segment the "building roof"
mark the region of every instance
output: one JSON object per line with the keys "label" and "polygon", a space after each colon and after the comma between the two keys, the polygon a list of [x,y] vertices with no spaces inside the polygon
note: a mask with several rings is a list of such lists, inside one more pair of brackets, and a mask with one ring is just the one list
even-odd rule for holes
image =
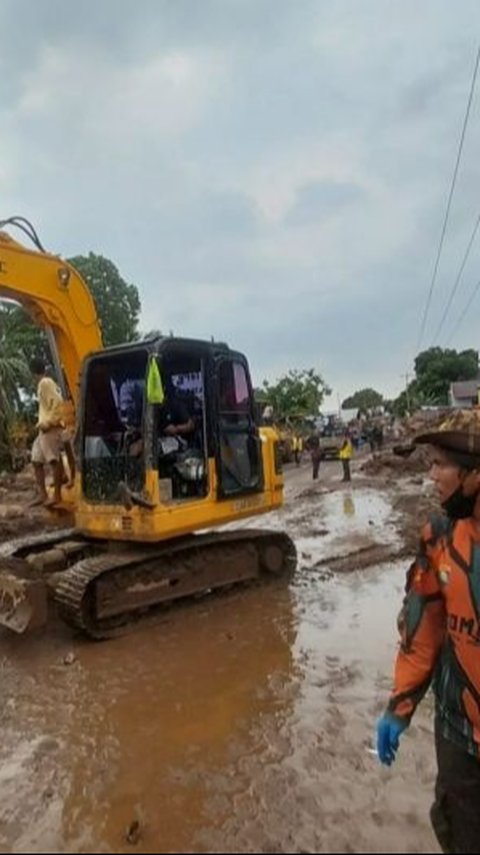
{"label": "building roof", "polygon": [[476,398],[480,384],[480,379],[477,378],[472,380],[455,382],[451,383],[450,390],[454,398],[459,399],[463,398],[467,399]]}

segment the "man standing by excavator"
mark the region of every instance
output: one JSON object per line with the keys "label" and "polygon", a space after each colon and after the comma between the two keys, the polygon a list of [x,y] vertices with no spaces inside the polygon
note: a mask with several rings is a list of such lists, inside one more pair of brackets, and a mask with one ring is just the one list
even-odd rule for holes
{"label": "man standing by excavator", "polygon": [[418,437],[416,443],[429,443],[433,448],[431,475],[445,514],[433,515],[423,530],[418,555],[407,575],[406,594],[398,622],[401,640],[395,668],[394,688],[385,713],[377,724],[377,748],[380,761],[389,767],[394,762],[401,734],[407,729],[418,704],[432,683],[435,696],[435,737],[438,771],[431,821],[442,851],[453,853],[480,853],[480,409],[455,413],[439,429]]}
{"label": "man standing by excavator", "polygon": [[[56,384],[46,373],[46,366],[41,358],[33,358],[30,364],[30,369],[37,384],[38,410],[38,418],[37,425],[39,432],[33,444],[31,457],[35,474],[38,496],[33,504],[44,504],[48,507],[61,503],[61,491],[63,468],[61,460],[64,406],[60,391]],[[50,500],[47,495],[45,479],[45,468],[47,464],[52,467],[54,492]]]}

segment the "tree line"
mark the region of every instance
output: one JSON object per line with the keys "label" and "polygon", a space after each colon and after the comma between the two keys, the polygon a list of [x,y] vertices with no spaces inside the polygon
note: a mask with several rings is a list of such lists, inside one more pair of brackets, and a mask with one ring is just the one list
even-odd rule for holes
{"label": "tree line", "polygon": [[[460,351],[433,347],[418,354],[414,363],[414,375],[404,390],[394,399],[389,399],[371,387],[361,388],[342,401],[342,408],[366,412],[382,407],[387,411],[400,417],[413,412],[422,406],[449,406],[449,390],[452,382],[476,379],[479,375],[479,355],[477,350],[471,349]],[[301,416],[310,416],[317,413],[325,398],[331,391],[320,373],[313,368],[305,371],[290,370],[274,384],[264,380],[263,385],[255,391],[258,403],[271,404],[278,418]]]}
{"label": "tree line", "polygon": [[389,411],[398,416],[405,416],[408,412],[412,413],[422,406],[448,406],[450,385],[455,382],[473,380],[479,376],[479,353],[473,349],[467,349],[459,352],[453,349],[444,349],[437,347],[432,347],[419,353],[414,362],[414,375],[399,396],[393,400],[385,398],[377,391],[371,388],[366,388],[359,390],[343,401],[342,407],[365,411],[382,405]]}

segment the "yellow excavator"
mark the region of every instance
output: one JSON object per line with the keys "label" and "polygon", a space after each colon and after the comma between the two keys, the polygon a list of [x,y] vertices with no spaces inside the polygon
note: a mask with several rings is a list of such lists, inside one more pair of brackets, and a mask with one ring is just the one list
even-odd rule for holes
{"label": "yellow excavator", "polygon": [[[239,527],[222,532],[211,529],[281,507],[283,500],[283,481],[277,435],[271,428],[258,428],[247,358],[222,343],[172,337],[159,337],[104,349],[93,297],[76,270],[58,256],[45,252],[32,225],[21,217],[0,221],[0,297],[18,301],[48,336],[57,381],[75,425],[76,476],[73,492],[64,498],[73,514],[74,526],[3,544],[0,548],[0,624],[20,633],[47,623],[52,600],[59,615],[71,626],[98,640],[123,632],[134,622],[148,619],[159,605],[268,574],[290,574],[297,564],[294,543],[284,532]],[[165,429],[167,411],[176,407],[188,414],[188,435],[178,436]],[[35,244],[30,249],[10,237],[11,225],[20,227]]]}

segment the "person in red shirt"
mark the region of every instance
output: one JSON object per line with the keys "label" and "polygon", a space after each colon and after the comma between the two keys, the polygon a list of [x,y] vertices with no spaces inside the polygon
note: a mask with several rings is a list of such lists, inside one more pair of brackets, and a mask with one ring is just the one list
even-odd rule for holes
{"label": "person in red shirt", "polygon": [[435,697],[435,737],[438,771],[431,822],[443,852],[480,853],[480,410],[458,411],[438,429],[417,438],[416,443],[429,443],[432,447],[432,476],[444,513],[434,515],[423,529],[418,554],[407,575],[406,594],[398,622],[401,639],[395,665],[394,687],[386,711],[377,724],[377,748],[380,761],[390,767],[395,759],[401,734],[407,729],[417,706],[432,684]]}

